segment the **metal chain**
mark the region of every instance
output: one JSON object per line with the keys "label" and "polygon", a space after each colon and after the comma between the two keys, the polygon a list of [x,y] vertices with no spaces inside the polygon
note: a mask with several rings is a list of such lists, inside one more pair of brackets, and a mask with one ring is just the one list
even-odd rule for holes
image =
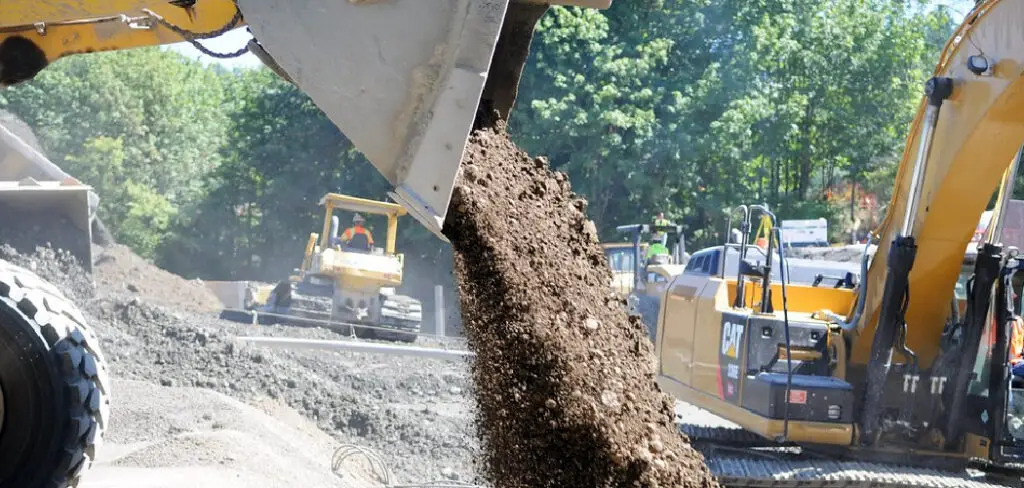
{"label": "metal chain", "polygon": [[242,14],[236,3],[236,9],[232,19],[220,28],[215,30],[201,33],[193,32],[175,25],[169,22],[158,14],[148,9],[142,10],[149,15],[161,25],[179,35],[202,53],[215,58],[222,59],[236,58],[248,52],[248,47],[245,46],[235,51],[228,53],[218,53],[210,50],[197,41],[200,39],[208,39],[218,37],[235,28],[242,19]]}

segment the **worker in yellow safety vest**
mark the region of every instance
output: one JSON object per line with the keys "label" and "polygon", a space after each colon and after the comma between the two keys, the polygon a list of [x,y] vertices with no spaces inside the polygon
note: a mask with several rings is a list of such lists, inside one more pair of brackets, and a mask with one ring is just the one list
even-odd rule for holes
{"label": "worker in yellow safety vest", "polygon": [[[651,256],[659,254],[671,254],[666,246],[666,235],[663,231],[654,230],[651,234],[651,240],[648,246],[647,252],[645,257],[649,259]],[[673,224],[669,220],[665,219],[663,212],[659,212],[654,221],[654,226],[669,226]]]}
{"label": "worker in yellow safety vest", "polygon": [[360,214],[355,214],[353,218],[353,226],[346,229],[341,237],[341,242],[348,247],[363,249],[369,251],[374,244],[372,234],[364,226],[365,220]]}
{"label": "worker in yellow safety vest", "polygon": [[[654,220],[654,226],[668,226],[672,225],[670,221],[664,218],[664,212],[659,212]],[[665,233],[660,231],[656,230],[652,232],[652,241],[658,241],[664,243]]]}

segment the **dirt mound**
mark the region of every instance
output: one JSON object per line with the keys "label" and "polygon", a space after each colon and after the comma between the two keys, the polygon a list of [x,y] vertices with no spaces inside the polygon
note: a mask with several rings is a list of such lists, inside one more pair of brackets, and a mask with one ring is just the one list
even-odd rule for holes
{"label": "dirt mound", "polygon": [[674,426],[674,403],[655,383],[655,356],[641,322],[627,318],[624,303],[607,290],[610,277],[593,225],[585,216],[586,202],[574,197],[565,174],[551,172],[543,159],[532,159],[514,146],[500,128],[472,134],[444,230],[454,247],[464,323],[471,348],[478,354],[471,368],[477,389],[477,425],[484,451],[483,475],[498,487],[714,486],[713,478],[696,452]]}
{"label": "dirt mound", "polygon": [[221,303],[201,282],[188,280],[160,268],[133,253],[130,248],[122,245],[116,245],[106,248],[97,248],[98,252],[94,252],[94,277],[97,285],[108,290],[124,290],[134,294],[150,303],[199,312],[216,312],[223,308]]}
{"label": "dirt mound", "polygon": [[0,259],[6,260],[35,272],[49,281],[56,286],[69,298],[75,301],[91,298],[95,295],[95,286],[90,275],[82,269],[75,257],[68,251],[46,247],[39,247],[29,254],[22,254],[14,247],[9,244],[0,244]]}
{"label": "dirt mound", "polygon": [[22,254],[32,254],[39,248],[48,248],[67,250],[81,261],[86,260],[91,243],[84,239],[81,231],[66,217],[54,214],[52,209],[32,211],[18,205],[0,204],[0,242],[9,245]]}
{"label": "dirt mound", "polygon": [[400,480],[415,481],[440,478],[446,468],[467,475],[472,473],[472,458],[477,446],[466,420],[471,405],[466,396],[470,384],[464,365],[412,357],[316,352],[278,352],[244,347],[234,338],[241,335],[305,336],[337,339],[337,334],[309,329],[241,325],[153,305],[123,294],[96,298],[84,309],[97,331],[116,378],[147,381],[173,387],[197,387],[210,389],[250,403],[268,397],[283,401],[342,442],[368,446],[382,453]]}

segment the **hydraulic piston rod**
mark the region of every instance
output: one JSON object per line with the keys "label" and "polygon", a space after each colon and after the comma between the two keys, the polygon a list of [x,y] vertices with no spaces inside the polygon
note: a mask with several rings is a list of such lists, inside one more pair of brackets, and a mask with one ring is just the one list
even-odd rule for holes
{"label": "hydraulic piston rod", "polygon": [[[902,227],[889,250],[887,273],[878,323],[873,339],[867,373],[865,399],[860,420],[862,432],[861,443],[872,444],[876,438],[882,411],[885,385],[891,368],[893,352],[898,338],[905,329],[905,307],[909,293],[909,275],[915,260],[917,248],[913,232],[913,227],[920,204],[930,151],[942,103],[952,95],[954,81],[950,78],[933,77],[926,84],[926,93],[928,104],[911,182],[909,197]],[[913,353],[901,342],[900,350],[912,360]]]}

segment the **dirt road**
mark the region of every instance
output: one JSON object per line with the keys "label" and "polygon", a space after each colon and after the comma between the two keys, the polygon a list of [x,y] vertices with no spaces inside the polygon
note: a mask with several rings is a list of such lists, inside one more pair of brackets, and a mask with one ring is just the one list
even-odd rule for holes
{"label": "dirt road", "polygon": [[346,483],[331,472],[331,457],[338,443],[304,419],[280,403],[268,401],[256,406],[247,405],[207,389],[162,387],[146,382],[120,380],[113,384],[119,400],[114,404],[112,425],[100,459],[85,483],[84,488],[177,488],[183,486],[201,488],[249,488],[253,486],[272,488],[298,486],[313,488],[347,486],[354,488],[383,486],[360,462],[346,463]]}

